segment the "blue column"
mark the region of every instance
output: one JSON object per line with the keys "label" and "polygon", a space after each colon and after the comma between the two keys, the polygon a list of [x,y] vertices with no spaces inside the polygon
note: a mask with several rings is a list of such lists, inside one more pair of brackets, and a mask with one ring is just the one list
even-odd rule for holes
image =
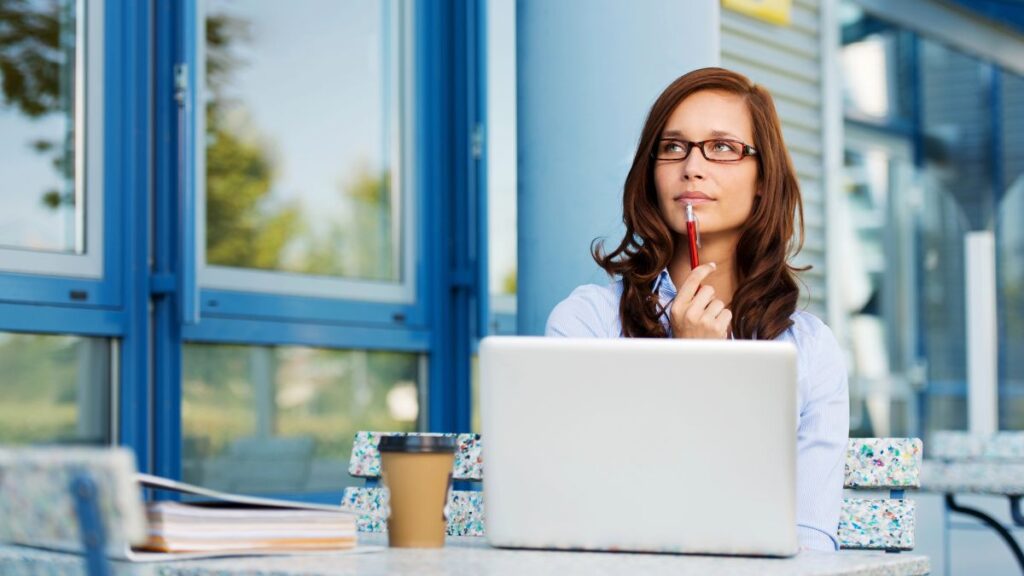
{"label": "blue column", "polygon": [[612,248],[622,236],[621,211],[622,189],[649,106],[671,81],[690,70],[719,64],[719,0],[647,0],[638,3],[615,0],[519,0],[517,4],[518,174],[518,325],[520,334],[542,334],[548,313],[580,283],[605,283],[609,280],[588,255],[591,240],[604,236]]}

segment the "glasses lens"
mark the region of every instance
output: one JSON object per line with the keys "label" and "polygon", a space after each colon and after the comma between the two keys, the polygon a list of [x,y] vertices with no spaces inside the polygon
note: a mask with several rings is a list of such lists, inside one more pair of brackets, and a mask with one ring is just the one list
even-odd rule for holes
{"label": "glasses lens", "polygon": [[663,160],[677,160],[685,158],[689,150],[689,146],[685,143],[675,140],[666,139],[659,141],[657,152],[657,158]]}
{"label": "glasses lens", "polygon": [[704,143],[703,150],[706,157],[711,160],[728,161],[738,160],[743,157],[742,143],[730,140],[709,140]]}

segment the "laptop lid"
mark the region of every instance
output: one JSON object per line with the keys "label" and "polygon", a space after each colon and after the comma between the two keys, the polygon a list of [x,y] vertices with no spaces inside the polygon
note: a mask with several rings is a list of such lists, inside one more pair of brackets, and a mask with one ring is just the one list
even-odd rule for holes
{"label": "laptop lid", "polygon": [[798,552],[795,515],[796,351],[792,345],[778,342],[634,339],[565,339],[530,337],[488,337],[480,345],[482,435],[485,461],[484,490],[486,533],[491,545],[506,547],[587,549],[788,556]]}

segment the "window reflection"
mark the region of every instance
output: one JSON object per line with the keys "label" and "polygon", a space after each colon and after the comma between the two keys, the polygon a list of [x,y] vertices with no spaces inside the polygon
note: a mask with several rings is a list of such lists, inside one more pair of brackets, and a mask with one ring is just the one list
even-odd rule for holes
{"label": "window reflection", "polygon": [[916,284],[913,262],[914,238],[911,224],[916,216],[916,192],[910,183],[909,152],[897,141],[887,142],[873,134],[850,130],[845,157],[843,206],[832,225],[837,227],[841,241],[838,248],[840,299],[846,314],[847,339],[850,349],[851,433],[858,436],[904,436],[917,429],[919,412],[916,393],[924,383],[915,349],[917,334],[914,293]]}
{"label": "window reflection", "polygon": [[1000,305],[1003,309],[1000,315],[1000,392],[1001,396],[999,420],[1002,429],[1024,429],[1024,355],[1020,354],[1024,347],[1024,229],[1021,225],[1021,217],[1024,213],[1024,131],[1012,127],[1021,125],[1019,120],[1024,118],[1024,77],[1004,73],[1002,77],[999,124],[1004,127],[1001,135],[1002,165],[1001,183],[996,230],[998,287]]}
{"label": "window reflection", "polygon": [[844,85],[844,97],[846,109],[869,118],[883,120],[892,116],[892,88],[889,81],[890,77],[889,63],[892,40],[891,35],[875,34],[858,42],[845,46],[842,52],[844,72],[848,80]]}
{"label": "window reflection", "polygon": [[218,489],[252,493],[337,491],[356,482],[346,473],[353,435],[358,430],[415,431],[422,418],[420,396],[420,356],[407,353],[289,347],[258,347],[190,344],[185,347],[182,415],[184,436],[184,480]]}
{"label": "window reflection", "polygon": [[0,364],[4,370],[3,384],[0,388],[0,444],[59,443],[105,444],[110,442],[110,399],[111,381],[109,340],[59,335],[0,333]]}
{"label": "window reflection", "polygon": [[[1015,239],[996,221],[1006,217],[1008,204],[996,208],[996,127],[1008,135],[1011,122],[993,122],[993,65],[866,14],[849,1],[841,3],[842,23],[848,186],[844,208],[847,232],[837,249],[843,254],[840,276],[847,311],[851,357],[851,391],[863,396],[858,435],[927,434],[930,430],[966,427],[967,347],[963,335],[970,308],[965,299],[964,237],[968,232],[995,229],[1000,261],[998,318],[1013,316],[1012,252]],[[1001,321],[1002,415],[1015,405],[1007,386],[1013,365],[1006,346],[1015,321]],[[1012,163],[1004,154],[1003,164]]]}
{"label": "window reflection", "polygon": [[307,0],[300,2],[210,0],[206,9],[206,262],[212,265],[391,281],[400,280],[400,198],[394,173],[398,138],[395,34],[391,32],[399,10],[390,2]]}
{"label": "window reflection", "polygon": [[[972,231],[993,229],[993,217],[991,100],[988,96],[991,84],[991,68],[985,63],[937,43],[921,39],[921,81],[924,94],[922,105],[924,163],[922,173],[926,199],[921,219],[922,313],[924,349],[928,359],[929,383],[937,393],[954,387],[965,390],[967,377],[967,342],[963,336],[970,308],[965,295],[965,235]],[[936,423],[932,429],[951,427]],[[966,420],[965,416],[955,415],[954,420]]]}
{"label": "window reflection", "polygon": [[488,223],[487,225],[490,311],[489,334],[514,334],[516,330],[517,288],[517,184],[516,83],[516,3],[499,0],[488,0],[487,7],[487,164]]}
{"label": "window reflection", "polygon": [[83,108],[83,87],[79,77],[83,55],[83,7],[75,0],[0,1],[0,169],[0,247],[56,252],[84,253],[84,191],[75,183],[82,170],[76,164],[76,150],[84,135],[75,122]]}

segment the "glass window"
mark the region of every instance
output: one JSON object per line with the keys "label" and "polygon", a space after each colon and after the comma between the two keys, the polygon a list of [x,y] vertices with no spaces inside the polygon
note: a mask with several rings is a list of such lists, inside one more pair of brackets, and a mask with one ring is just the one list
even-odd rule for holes
{"label": "glass window", "polygon": [[1000,100],[1002,104],[998,119],[1002,165],[1001,188],[998,199],[996,233],[998,282],[997,286],[1000,309],[1000,404],[999,425],[1005,429],[1024,429],[1024,355],[1020,354],[1024,347],[1024,230],[1021,226],[1021,217],[1024,213],[1024,132],[1020,129],[1024,124],[1024,77],[1003,73]]}
{"label": "glass window", "polygon": [[[100,244],[102,237],[101,170],[102,66],[101,28],[103,2],[90,3],[88,15],[84,0],[55,0],[51,1],[7,2],[0,4],[0,201],[5,208],[0,213],[0,269],[17,272],[97,276],[101,275]],[[86,165],[86,149],[91,163]]]}
{"label": "glass window", "polygon": [[516,97],[515,2],[490,0],[487,5],[487,68],[488,182],[488,269],[491,309],[491,333],[515,333],[517,281],[517,168]]}
{"label": "glass window", "polygon": [[185,346],[182,411],[184,444],[183,457],[183,480],[217,489],[247,493],[298,493],[337,492],[344,486],[362,484],[347,473],[353,435],[358,430],[416,431],[425,416],[421,411],[422,357],[417,354],[305,348],[190,344]]}
{"label": "glass window", "polygon": [[867,14],[852,2],[844,0],[840,5],[840,18],[843,46],[841,50],[844,110],[848,118],[875,123],[890,124],[900,122],[908,122],[913,113],[908,80],[909,53],[906,46],[912,39],[910,34]]}
{"label": "glass window", "polygon": [[0,332],[0,364],[4,371],[4,380],[0,390],[0,444],[54,443],[93,444],[111,443],[111,348],[109,340],[62,335],[18,334]]}
{"label": "glass window", "polygon": [[[838,222],[843,232],[841,281],[851,355],[852,422],[860,435],[927,434],[930,430],[966,428],[967,343],[963,337],[970,308],[965,299],[965,235],[971,231],[997,231],[1001,350],[1018,349],[1016,311],[1020,242],[1011,221],[1022,212],[1011,187],[1022,172],[1021,145],[1011,128],[1021,100],[1019,78],[1008,78],[1002,85],[1003,118],[993,117],[993,66],[943,45],[867,17],[844,2],[848,18],[844,22],[844,66],[846,129],[846,223]],[[1007,352],[1001,352],[1001,426],[1024,427],[1015,414],[1017,367]],[[920,134],[910,134],[908,95],[919,94]],[[1001,157],[996,160],[994,125],[1004,126]],[[908,146],[915,146],[921,163],[912,166]],[[1002,164],[1001,190],[995,170]],[[865,129],[865,121],[879,129]],[[915,41],[918,50],[906,50]]]}
{"label": "glass window", "polygon": [[[965,300],[965,233],[975,230],[991,230],[993,225],[993,172],[991,120],[991,68],[982,62],[934,42],[921,39],[922,122],[924,163],[923,170],[924,199],[920,222],[921,312],[923,347],[927,357],[929,387],[934,394],[963,394],[966,389],[967,344],[963,336],[967,318],[967,304]],[[948,401],[943,410],[929,411],[926,426],[930,429],[956,428],[966,421],[963,402]]]}
{"label": "glass window", "polygon": [[888,119],[894,115],[894,92],[892,67],[895,35],[891,33],[885,34],[873,34],[857,42],[844,46],[842,54],[845,75],[847,80],[844,84],[844,107],[851,116],[861,116],[866,119],[883,121]]}
{"label": "glass window", "polygon": [[838,220],[833,223],[842,239],[839,245],[841,268],[833,272],[839,276],[841,306],[846,313],[846,337],[850,350],[851,434],[858,436],[901,436],[913,434],[917,427],[918,410],[915,392],[923,383],[916,347],[917,339],[914,258],[915,245],[913,227],[920,201],[919,192],[912,184],[911,147],[906,140],[847,125],[843,197],[843,209],[837,212]]}
{"label": "glass window", "polygon": [[362,281],[394,283],[407,279],[401,250],[408,234],[400,156],[402,99],[400,5],[391,1],[378,2],[311,0],[298,4],[264,0],[242,2],[211,0],[205,4],[205,56],[205,262],[211,267],[203,277],[202,285],[251,290],[255,286],[338,298],[337,285],[321,286],[306,279],[293,282],[283,275],[270,282],[253,282],[253,277],[236,274],[238,269],[284,272]]}

